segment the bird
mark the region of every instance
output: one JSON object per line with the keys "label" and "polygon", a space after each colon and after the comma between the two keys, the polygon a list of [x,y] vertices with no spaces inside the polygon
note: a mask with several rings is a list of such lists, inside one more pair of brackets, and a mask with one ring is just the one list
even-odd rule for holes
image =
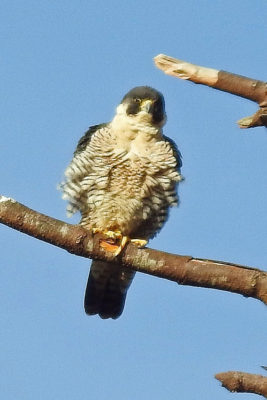
{"label": "bird", "polygon": [[[63,199],[68,200],[67,215],[70,216],[79,211],[81,215],[80,225],[94,233],[100,232],[108,238],[102,242],[102,247],[118,256],[128,241],[139,247],[144,247],[160,230],[168,218],[169,208],[178,205],[178,184],[183,178],[181,174],[182,159],[181,154],[173,140],[163,134],[163,127],[166,121],[164,96],[154,88],[147,86],[137,86],[129,91],[121,100],[111,121],[90,127],[79,141],[72,159],[65,172],[65,179],[60,186]],[[91,315],[97,314],[103,319],[111,318],[116,319],[121,315],[124,308],[127,291],[136,272],[125,268],[119,263],[93,260],[91,266],[85,293],[84,306],[86,314]]]}

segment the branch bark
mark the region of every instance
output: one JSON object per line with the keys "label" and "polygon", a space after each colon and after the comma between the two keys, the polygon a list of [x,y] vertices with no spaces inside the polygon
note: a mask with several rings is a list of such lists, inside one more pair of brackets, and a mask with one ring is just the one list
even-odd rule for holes
{"label": "branch bark", "polygon": [[246,98],[259,104],[259,110],[251,116],[243,118],[238,121],[240,128],[249,128],[259,126],[263,126],[267,127],[267,83],[262,81],[246,77],[221,70],[220,71],[215,69],[199,66],[161,54],[160,54],[154,58],[155,65],[167,74],[186,80],[189,80],[197,84],[203,84],[219,90],[228,92],[235,95]]}
{"label": "branch bark", "polygon": [[186,285],[210,288],[227,291],[258,299],[267,304],[267,273],[258,269],[219,261],[207,260],[185,256],[166,253],[148,248],[140,249],[131,244],[127,245],[119,256],[114,258],[113,254],[105,251],[99,244],[104,237],[99,234],[94,235],[79,225],[72,225],[39,213],[7,197],[0,196],[0,222],[12,228],[49,243],[62,248],[73,254],[84,257],[110,261],[118,261],[128,268]]}
{"label": "branch bark", "polygon": [[216,379],[222,382],[222,386],[232,392],[244,392],[257,394],[262,396],[267,397],[267,377],[261,375],[257,375],[253,374],[236,371],[228,371],[230,372],[219,373],[215,375]]}

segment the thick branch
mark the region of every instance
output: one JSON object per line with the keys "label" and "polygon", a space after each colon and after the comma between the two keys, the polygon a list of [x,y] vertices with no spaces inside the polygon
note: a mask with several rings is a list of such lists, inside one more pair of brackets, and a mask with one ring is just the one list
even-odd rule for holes
{"label": "thick branch", "polygon": [[[245,296],[257,298],[267,304],[267,273],[254,268],[217,261],[199,259],[188,256],[175,255],[147,248],[139,249],[129,243],[116,259],[126,267],[142,272],[170,280],[185,285],[204,287],[228,291],[241,294]],[[73,254],[84,257],[110,261],[115,259],[112,253],[105,252],[100,243],[103,238],[100,234],[95,235],[78,225],[71,225],[44,215],[28,208],[12,199],[0,195],[0,222],[24,233],[62,248]]]}
{"label": "thick branch", "polygon": [[161,54],[154,58],[155,65],[167,74],[177,77],[181,79],[188,80],[198,84],[203,84],[219,90],[228,92],[235,95],[243,97],[258,103],[260,108],[254,115],[240,119],[238,123],[241,128],[246,128],[260,126],[267,126],[267,83],[265,82],[220,70],[199,66]]}
{"label": "thick branch", "polygon": [[251,374],[242,372],[234,371],[228,371],[230,372],[219,373],[215,375],[215,378],[222,382],[222,386],[232,392],[244,392],[257,394],[262,396],[267,397],[267,377],[260,375]]}

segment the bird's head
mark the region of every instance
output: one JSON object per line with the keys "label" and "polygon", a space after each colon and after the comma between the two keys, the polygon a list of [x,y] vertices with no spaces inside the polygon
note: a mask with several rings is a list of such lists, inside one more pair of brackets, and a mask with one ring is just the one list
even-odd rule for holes
{"label": "bird's head", "polygon": [[140,123],[147,123],[157,127],[160,127],[164,124],[166,119],[164,98],[162,94],[156,90],[150,87],[146,86],[140,86],[132,89],[124,96],[118,108],[120,112],[124,113],[129,117]]}

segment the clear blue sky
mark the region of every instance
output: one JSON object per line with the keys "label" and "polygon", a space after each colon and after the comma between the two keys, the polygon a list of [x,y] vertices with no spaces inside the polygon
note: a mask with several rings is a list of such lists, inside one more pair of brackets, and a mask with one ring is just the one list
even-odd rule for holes
{"label": "clear blue sky", "polygon": [[[160,90],[165,96],[168,119],[164,132],[176,141],[183,155],[185,181],[180,188],[181,206],[173,211],[167,224],[150,246],[165,251],[250,265],[265,269],[267,264],[267,164],[266,159],[267,131],[264,127],[245,131],[238,128],[235,121],[256,111],[256,105],[244,99],[167,76],[154,67],[152,58],[160,52],[195,63],[266,80],[267,5],[265,0],[245,1],[240,0],[208,1],[185,0],[145,1],[112,1],[90,0],[25,1],[2,0],[0,6],[0,74],[1,78],[0,121],[1,193],[14,198],[32,208],[65,221],[65,203],[56,189],[79,138],[88,126],[111,120],[116,106],[127,91],[137,85],[150,85]],[[181,286],[139,273],[130,289],[123,316],[114,322],[84,315],[83,298],[90,262],[0,225],[1,262],[0,267],[0,366],[1,397],[6,400],[78,400],[93,399],[97,400],[232,399],[245,396],[230,394],[213,379],[214,373],[230,370],[265,373],[258,367],[267,363],[266,318],[264,306],[258,301],[223,292]],[[254,399],[255,395],[246,395],[246,399]]]}

